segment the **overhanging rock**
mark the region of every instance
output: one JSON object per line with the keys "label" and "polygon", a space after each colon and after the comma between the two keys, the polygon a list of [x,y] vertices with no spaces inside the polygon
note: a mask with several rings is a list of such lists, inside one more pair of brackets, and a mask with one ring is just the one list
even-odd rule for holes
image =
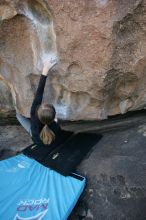
{"label": "overhanging rock", "polygon": [[0,77],[10,88],[13,98],[14,107],[25,116],[29,117],[30,108],[42,68],[42,62],[44,55],[52,53],[57,54],[60,61],[58,69],[51,73],[48,77],[44,100],[54,103],[59,119],[76,120],[104,119],[109,115],[113,115],[139,109],[145,108],[146,102],[146,79],[145,75],[146,63],[146,37],[145,32],[146,26],[145,22],[146,4],[146,0],[131,0],[125,3],[122,1],[97,0],[87,1],[68,1],[48,0],[44,1],[38,0],[16,0],[12,1],[6,0],[2,0],[0,4]]}

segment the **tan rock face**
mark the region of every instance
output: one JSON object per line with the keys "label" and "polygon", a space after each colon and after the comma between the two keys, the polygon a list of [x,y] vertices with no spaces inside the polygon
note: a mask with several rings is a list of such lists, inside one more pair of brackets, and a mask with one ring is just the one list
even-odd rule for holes
{"label": "tan rock face", "polygon": [[5,81],[9,87],[13,97],[14,107],[20,111],[24,115],[29,116],[30,108],[42,68],[42,64],[43,58],[51,53],[57,54],[60,61],[57,69],[48,76],[47,85],[45,91],[44,100],[54,104],[59,118],[71,120],[103,119],[110,115],[118,114],[137,109],[145,108],[146,102],[146,79],[145,75],[146,63],[146,25],[145,21],[146,17],[146,0],[131,0],[127,1],[107,0],[93,0],[89,1],[83,0],[67,0],[63,1],[55,0],[42,1],[36,0],[26,0],[22,1],[18,0],[10,1],[3,0],[0,4],[0,73],[1,79]]}
{"label": "tan rock face", "polygon": [[4,81],[0,81],[0,113],[14,110],[12,98],[11,94],[8,88],[7,84],[4,83]]}

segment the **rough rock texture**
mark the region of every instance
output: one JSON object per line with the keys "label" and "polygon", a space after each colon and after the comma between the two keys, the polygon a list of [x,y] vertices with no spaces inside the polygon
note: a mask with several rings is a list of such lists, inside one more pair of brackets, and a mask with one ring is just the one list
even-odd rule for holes
{"label": "rough rock texture", "polygon": [[88,119],[104,119],[109,115],[113,115],[137,109],[143,109],[146,105],[146,79],[145,75],[146,63],[146,0],[89,0],[67,0],[63,1],[57,0],[26,0],[22,1],[18,0],[1,0],[0,5],[0,73],[1,79],[6,81],[11,91],[16,108],[23,114],[29,116],[30,107],[42,67],[42,60],[48,54],[53,53],[58,54],[60,61],[59,68],[49,75],[44,99],[53,103],[56,107],[59,118],[71,120]]}
{"label": "rough rock texture", "polygon": [[12,97],[9,89],[7,85],[7,84],[4,83],[4,81],[0,81],[0,111],[1,113],[4,112],[5,114],[7,110],[8,112],[14,110]]}
{"label": "rough rock texture", "polygon": [[[98,144],[94,146],[93,150],[82,162],[78,168],[77,172],[87,177],[87,184],[84,192],[71,216],[68,220],[146,220],[146,146],[146,124],[140,121],[140,125],[133,126],[128,129],[121,130],[121,127],[109,131],[103,135],[103,137]],[[0,126],[0,159],[4,159],[14,155],[15,154],[31,143],[30,137],[22,127],[18,126]]]}

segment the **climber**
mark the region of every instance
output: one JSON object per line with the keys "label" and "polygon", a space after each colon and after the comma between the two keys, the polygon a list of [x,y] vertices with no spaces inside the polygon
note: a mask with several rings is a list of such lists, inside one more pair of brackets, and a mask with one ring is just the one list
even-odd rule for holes
{"label": "climber", "polygon": [[30,114],[31,118],[30,119],[23,116],[20,113],[16,112],[16,116],[21,125],[22,125],[31,136],[34,143],[38,146],[47,146],[54,142],[61,129],[57,121],[55,108],[51,104],[43,103],[42,102],[44,90],[45,85],[48,74],[53,67],[57,64],[57,60],[51,57],[49,60],[45,60],[44,63],[43,70],[39,81],[38,86],[34,99],[32,103]]}
{"label": "climber", "polygon": [[46,103],[42,103],[43,96],[45,84],[46,82],[47,76],[51,69],[58,62],[53,58],[49,61],[45,61],[42,73],[39,82],[37,90],[31,108],[30,116],[31,116],[30,120],[21,115],[16,113],[17,118],[24,128],[29,132],[32,137],[33,143],[17,154],[22,153],[28,157],[34,159],[43,165],[56,171],[65,176],[70,175],[71,172],[73,172],[85,156],[95,144],[99,141],[102,136],[99,134],[89,133],[85,132],[85,133],[81,132],[77,133],[72,131],[67,131],[62,129],[57,121],[56,116],[55,108],[51,105]]}

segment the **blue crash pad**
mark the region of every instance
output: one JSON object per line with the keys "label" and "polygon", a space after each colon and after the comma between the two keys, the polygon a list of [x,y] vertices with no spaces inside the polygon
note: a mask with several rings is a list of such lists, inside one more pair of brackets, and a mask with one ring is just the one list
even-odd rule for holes
{"label": "blue crash pad", "polygon": [[71,176],[66,177],[50,169],[45,167],[33,159],[29,158],[22,154],[21,154],[14,157],[1,161],[0,162],[0,220],[66,220],[70,214],[82,192],[85,186],[85,178],[79,176],[80,180]]}

